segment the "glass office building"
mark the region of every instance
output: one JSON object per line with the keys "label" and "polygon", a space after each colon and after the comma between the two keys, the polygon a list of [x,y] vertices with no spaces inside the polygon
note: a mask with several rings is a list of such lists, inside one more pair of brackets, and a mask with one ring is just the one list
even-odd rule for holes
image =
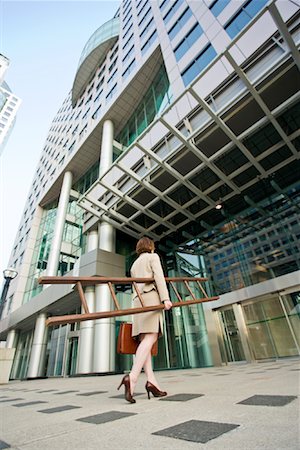
{"label": "glass office building", "polygon": [[[207,291],[221,298],[213,302],[176,309],[165,315],[164,336],[159,342],[159,354],[154,360],[155,369],[202,367],[299,355],[300,249],[299,76],[300,8],[295,1],[167,0],[124,0],[112,20],[99,26],[82,51],[72,87],[52,122],[41,156],[9,262],[20,274],[11,284],[0,327],[0,338],[16,350],[11,377],[20,379],[29,377],[121,372],[129,368],[132,356],[116,355],[116,338],[120,322],[131,318],[106,319],[49,327],[45,325],[46,317],[81,312],[79,295],[68,285],[43,287],[37,283],[41,275],[127,276],[133,259],[136,240],[144,235],[154,238],[167,276],[208,276]],[[87,288],[85,293],[90,312],[110,309],[110,296],[100,286]],[[131,292],[117,293],[121,305],[130,307]]]}
{"label": "glass office building", "polygon": [[6,72],[9,66],[10,62],[8,58],[1,54],[0,55],[0,155],[1,155],[15,123],[16,117],[17,112],[22,101],[13,93],[8,85],[4,80]]}

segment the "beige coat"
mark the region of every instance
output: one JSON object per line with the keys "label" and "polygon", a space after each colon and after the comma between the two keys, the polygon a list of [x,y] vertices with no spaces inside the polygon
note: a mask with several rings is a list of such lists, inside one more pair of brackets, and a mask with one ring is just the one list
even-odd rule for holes
{"label": "beige coat", "polygon": [[[155,305],[165,300],[169,300],[169,295],[165,280],[163,271],[159,257],[156,253],[142,253],[133,264],[131,268],[131,276],[137,278],[154,278],[155,283],[138,283],[137,287],[142,296],[145,306]],[[162,321],[163,315],[162,311],[153,311],[151,312],[136,314],[133,317],[133,328],[132,335],[137,336],[141,333],[146,333],[157,332],[161,335],[163,331],[163,325]],[[134,291],[133,298],[133,307],[140,307],[141,305],[136,293]]]}

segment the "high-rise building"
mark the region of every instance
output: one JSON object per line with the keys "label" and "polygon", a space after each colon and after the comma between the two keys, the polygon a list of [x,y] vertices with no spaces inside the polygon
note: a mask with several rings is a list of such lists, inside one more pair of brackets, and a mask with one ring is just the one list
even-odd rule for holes
{"label": "high-rise building", "polygon": [[9,60],[4,55],[0,54],[0,156],[3,151],[6,143],[12,130],[15,123],[16,114],[21,102],[21,100],[12,93],[10,88],[4,80],[5,74],[9,66]]}
{"label": "high-rise building", "polygon": [[[80,312],[79,296],[69,285],[44,287],[37,282],[41,275],[126,276],[133,258],[136,239],[144,235],[154,238],[168,275],[209,276],[208,292],[220,295],[219,301],[175,310],[167,315],[165,331],[155,363],[156,369],[199,367],[230,362],[299,355],[300,247],[299,81],[300,7],[295,0],[202,1],[184,0],[169,1],[124,0],[113,18],[94,32],[82,51],[72,88],[53,120],[39,163],[9,262],[20,273],[11,284],[0,327],[0,338],[17,348],[11,377],[16,378],[122,371],[130,365],[130,357],[115,355],[115,338],[121,318],[91,321],[46,328],[46,317]],[[110,298],[101,287],[87,287],[85,294],[91,312],[109,308]],[[130,306],[130,292],[119,292],[118,297],[123,304]]]}

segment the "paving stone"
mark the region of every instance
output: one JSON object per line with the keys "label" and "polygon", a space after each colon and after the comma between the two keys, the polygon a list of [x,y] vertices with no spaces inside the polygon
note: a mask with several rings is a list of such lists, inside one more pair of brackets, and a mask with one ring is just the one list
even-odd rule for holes
{"label": "paving stone", "polygon": [[76,419],[78,421],[90,423],[95,424],[100,424],[117,420],[134,415],[136,415],[136,413],[130,413],[115,411],[109,411],[104,413],[90,416],[82,418]]}
{"label": "paving stone", "polygon": [[43,401],[33,401],[29,402],[23,403],[12,405],[13,406],[18,407],[22,407],[38,404],[47,403],[49,402]]}
{"label": "paving stone", "polygon": [[246,372],[246,374],[254,374],[261,373],[265,373],[265,371],[253,371],[251,372]]}
{"label": "paving stone", "polygon": [[188,401],[202,396],[205,394],[191,394],[184,393],[180,394],[177,394],[169,396],[164,397],[159,400],[163,401],[179,401],[183,402]]}
{"label": "paving stone", "polygon": [[69,410],[80,408],[81,408],[80,406],[66,405],[58,407],[57,407],[41,410],[37,411],[40,412],[49,414],[53,413],[60,412],[64,411]]}
{"label": "paving stone", "polygon": [[262,406],[284,406],[297,398],[296,396],[292,396],[272,395],[255,395],[253,396],[248,398],[240,402],[237,403],[240,404],[249,405]]}
{"label": "paving stone", "polygon": [[22,398],[8,398],[10,399],[6,399],[0,400],[1,403],[13,401],[25,400]]}
{"label": "paving stone", "polygon": [[11,446],[5,442],[1,440],[0,441],[0,450],[8,448],[12,447]]}
{"label": "paving stone", "polygon": [[40,393],[46,393],[58,391],[57,389],[47,389],[49,390],[44,390],[37,392]]}
{"label": "paving stone", "polygon": [[[124,394],[117,394],[119,395],[111,396],[108,398],[113,398],[120,399],[124,398]],[[135,397],[146,394],[146,390],[144,393],[134,393],[133,397],[134,396]]]}
{"label": "paving stone", "polygon": [[195,420],[191,420],[159,431],[151,433],[155,435],[165,436],[173,438],[178,439],[200,443],[206,443],[211,440],[240,426],[238,424],[233,424],[213,422]]}
{"label": "paving stone", "polygon": [[92,391],[94,392],[89,392],[76,394],[76,395],[81,396],[90,396],[100,394],[106,393],[109,391]]}
{"label": "paving stone", "polygon": [[67,390],[69,391],[64,391],[56,392],[55,395],[59,395],[71,393],[80,392],[77,390]]}

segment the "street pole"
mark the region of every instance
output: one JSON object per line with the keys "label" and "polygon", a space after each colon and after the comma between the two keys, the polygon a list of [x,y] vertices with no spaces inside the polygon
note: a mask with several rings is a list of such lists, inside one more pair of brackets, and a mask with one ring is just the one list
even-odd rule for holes
{"label": "street pole", "polygon": [[0,305],[0,318],[1,320],[3,310],[6,302],[6,298],[8,291],[11,279],[12,278],[6,278],[5,281],[2,292],[1,296]]}

